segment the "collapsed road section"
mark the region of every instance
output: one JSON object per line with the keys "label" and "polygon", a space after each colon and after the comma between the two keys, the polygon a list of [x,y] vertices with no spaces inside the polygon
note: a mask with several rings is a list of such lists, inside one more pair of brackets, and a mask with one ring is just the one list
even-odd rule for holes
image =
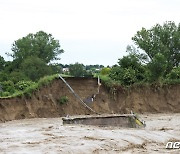
{"label": "collapsed road section", "polygon": [[145,127],[145,125],[144,121],[141,121],[136,117],[132,114],[128,114],[114,115],[110,114],[112,115],[106,115],[92,116],[76,117],[72,118],[68,117],[62,118],[63,122],[63,124],[77,124],[88,125],[105,126],[105,127],[110,126],[120,127],[129,128],[134,128]]}

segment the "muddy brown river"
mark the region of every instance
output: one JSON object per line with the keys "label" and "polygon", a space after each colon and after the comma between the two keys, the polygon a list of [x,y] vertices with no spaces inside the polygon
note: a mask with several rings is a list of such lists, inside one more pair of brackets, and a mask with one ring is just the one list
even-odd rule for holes
{"label": "muddy brown river", "polygon": [[31,119],[17,120],[11,121],[4,123],[0,123],[0,154],[67,154],[85,154],[98,153],[102,154],[106,153],[110,154],[123,153],[139,153],[143,154],[148,153],[180,153],[180,149],[166,149],[166,143],[169,141],[176,142],[180,141],[180,114],[150,114],[146,115],[140,115],[142,119],[146,121],[146,128],[130,128],[106,127],[102,127],[83,125],[62,125],[62,118],[51,118]]}

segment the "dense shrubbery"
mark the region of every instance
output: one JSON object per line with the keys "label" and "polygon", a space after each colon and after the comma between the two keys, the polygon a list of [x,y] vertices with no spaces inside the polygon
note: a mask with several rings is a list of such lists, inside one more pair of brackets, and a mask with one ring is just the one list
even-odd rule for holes
{"label": "dense shrubbery", "polygon": [[173,68],[169,74],[167,74],[166,78],[167,76],[167,79],[174,80],[180,80],[180,67],[176,67],[178,68]]}
{"label": "dense shrubbery", "polygon": [[100,72],[101,75],[108,75],[110,73],[111,69],[112,68],[106,67],[102,68],[102,70]]}
{"label": "dense shrubbery", "polygon": [[121,84],[126,85],[131,85],[131,84],[145,80],[145,66],[142,65],[140,61],[135,54],[130,53],[128,56],[124,56],[121,60],[120,58],[118,62],[119,65],[115,65],[111,70],[109,74],[110,78],[116,81],[119,81]]}
{"label": "dense shrubbery", "polygon": [[[153,82],[160,83],[168,83],[172,84],[173,82],[176,83],[180,83],[180,67],[175,67],[167,74],[165,73],[166,71],[165,67],[166,65],[160,57],[151,62],[147,64],[143,64],[139,63],[138,64],[137,66],[137,61],[132,64],[131,65],[130,60],[128,60],[126,66],[124,62],[132,56],[128,55],[119,60],[119,65],[117,65],[113,66],[111,70],[108,75],[109,75],[110,79],[117,81],[123,85],[128,86],[126,85],[131,85],[135,83],[155,83]],[[121,62],[122,60],[123,62],[123,63]]]}
{"label": "dense shrubbery", "polygon": [[22,91],[26,89],[26,88],[35,84],[35,82],[29,81],[19,81],[15,86],[17,90],[21,90]]}
{"label": "dense shrubbery", "polygon": [[0,96],[4,96],[13,95],[11,94],[15,93],[16,89],[14,83],[11,81],[5,81],[0,83],[1,87]]}
{"label": "dense shrubbery", "polygon": [[59,77],[56,73],[55,75],[47,76],[46,76],[42,78],[37,82],[27,81],[19,81],[19,82],[15,84],[11,81],[7,81],[3,82],[0,83],[1,87],[0,85],[0,97],[9,97],[22,96],[26,96],[31,97],[31,96],[33,92],[34,91],[41,88],[42,87],[47,85],[55,79]]}

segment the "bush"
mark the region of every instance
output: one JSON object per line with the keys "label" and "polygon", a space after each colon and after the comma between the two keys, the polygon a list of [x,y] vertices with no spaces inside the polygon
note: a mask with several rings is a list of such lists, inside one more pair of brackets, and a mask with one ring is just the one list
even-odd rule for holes
{"label": "bush", "polygon": [[114,81],[119,81],[121,84],[126,85],[130,85],[136,82],[137,80],[136,75],[136,71],[130,67],[131,68],[121,68],[120,66],[116,66],[115,68],[114,66],[110,72],[110,75],[109,75],[111,79],[116,80]]}
{"label": "bush", "polygon": [[84,69],[84,77],[93,77],[93,75],[92,71],[85,71]]}
{"label": "bush", "polygon": [[129,69],[124,69],[124,73],[122,75],[122,80],[121,80],[124,85],[130,85],[136,82],[137,81],[136,77],[136,73],[135,70],[131,69],[133,68],[127,68]]}
{"label": "bush", "polygon": [[11,81],[3,81],[5,82],[1,82],[0,84],[2,88],[2,92],[4,93],[5,92],[9,92],[9,94],[11,94],[15,92],[15,87],[13,82]]}
{"label": "bush", "polygon": [[100,75],[101,82],[106,86],[110,88],[114,87],[112,86],[116,86],[120,85],[120,82],[113,80],[112,81],[112,77],[111,79],[108,75]]}
{"label": "bush", "polygon": [[10,93],[8,92],[0,92],[0,96],[2,97],[6,97],[10,95]]}
{"label": "bush", "polygon": [[33,85],[34,83],[35,85],[35,82],[29,81],[19,81],[18,84],[17,82],[15,86],[17,90],[22,90],[22,91],[26,89],[28,87]]}
{"label": "bush", "polygon": [[102,69],[100,72],[101,75],[108,75],[109,74],[111,69],[107,67],[103,68]]}
{"label": "bush", "polygon": [[[44,86],[48,85],[51,81],[57,78],[58,78],[58,74],[54,74],[56,75],[46,76],[40,79],[37,83],[30,81],[21,81],[16,84],[16,85],[11,81],[0,82],[0,87],[3,87],[0,89],[2,89],[0,93],[0,97],[6,97],[6,96],[13,97],[22,96],[24,95],[28,97],[31,97],[32,93],[38,89],[39,89]],[[5,93],[3,92],[9,92],[8,96],[7,93],[6,94],[5,96],[4,94]]]}
{"label": "bush", "polygon": [[0,72],[0,82],[7,81],[8,81],[9,75],[8,74],[4,72]]}
{"label": "bush", "polygon": [[9,80],[11,80],[14,84],[19,83],[17,82],[24,80],[22,81],[26,80],[30,80],[29,79],[23,72],[12,71],[14,72],[11,72],[9,76]]}
{"label": "bush", "polygon": [[166,78],[169,79],[173,80],[180,79],[180,67],[176,67],[178,68],[173,68],[169,74],[167,74]]}
{"label": "bush", "polygon": [[66,96],[61,96],[58,101],[60,105],[61,104],[66,104],[68,101],[68,97]]}
{"label": "bush", "polygon": [[122,80],[122,76],[124,72],[122,68],[120,66],[116,66],[112,68],[109,75],[110,78],[116,81],[121,81]]}

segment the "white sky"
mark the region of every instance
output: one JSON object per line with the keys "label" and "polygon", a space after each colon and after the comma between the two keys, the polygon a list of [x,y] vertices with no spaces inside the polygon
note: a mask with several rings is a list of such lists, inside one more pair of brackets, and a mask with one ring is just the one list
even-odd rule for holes
{"label": "white sky", "polygon": [[166,21],[175,21],[178,25],[180,17],[180,0],[0,0],[0,55],[4,57],[7,61],[11,59],[5,56],[5,52],[10,52],[12,43],[16,40],[30,33],[35,33],[41,30],[52,34],[54,38],[60,41],[61,47],[66,51],[61,56],[60,63],[72,63],[79,62],[85,64],[94,64],[113,65],[124,55],[126,55],[126,46],[134,43],[130,40],[136,33],[139,30],[143,27],[149,29],[157,23],[161,24]]}

